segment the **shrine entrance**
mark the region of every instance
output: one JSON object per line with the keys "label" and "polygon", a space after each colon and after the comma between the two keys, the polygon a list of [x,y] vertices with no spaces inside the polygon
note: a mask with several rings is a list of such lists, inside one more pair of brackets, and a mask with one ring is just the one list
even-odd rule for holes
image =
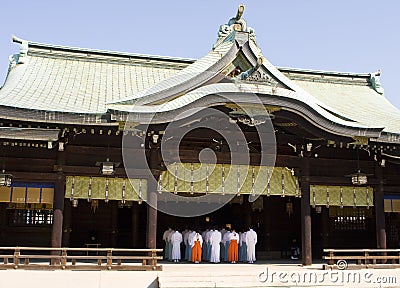
{"label": "shrine entrance", "polygon": [[164,247],[164,242],[162,238],[164,231],[170,227],[181,232],[185,229],[197,229],[201,231],[211,228],[233,228],[238,232],[246,231],[251,227],[257,232],[258,240],[256,247],[258,258],[263,259],[276,259],[289,257],[288,251],[290,247],[292,240],[296,239],[298,244],[301,245],[300,198],[293,197],[261,196],[253,203],[249,203],[247,195],[235,196],[230,203],[211,213],[202,216],[194,217],[179,217],[173,216],[158,212],[157,247]]}

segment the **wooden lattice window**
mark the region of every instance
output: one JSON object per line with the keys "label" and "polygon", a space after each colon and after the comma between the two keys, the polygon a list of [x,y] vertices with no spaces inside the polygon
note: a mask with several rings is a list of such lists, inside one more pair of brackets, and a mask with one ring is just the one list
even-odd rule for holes
{"label": "wooden lattice window", "polygon": [[396,224],[392,223],[390,223],[388,228],[389,228],[387,232],[388,241],[390,245],[395,246],[399,243],[399,229]]}
{"label": "wooden lattice window", "polygon": [[365,216],[339,216],[334,219],[334,230],[341,231],[361,231],[366,230],[366,221]]}
{"label": "wooden lattice window", "polygon": [[17,209],[9,209],[8,214],[9,225],[15,226],[32,225],[51,225],[53,222],[53,211],[49,210],[37,210]]}

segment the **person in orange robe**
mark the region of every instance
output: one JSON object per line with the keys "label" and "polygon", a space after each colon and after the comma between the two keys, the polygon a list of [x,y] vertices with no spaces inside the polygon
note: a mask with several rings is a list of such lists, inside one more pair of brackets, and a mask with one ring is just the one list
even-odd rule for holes
{"label": "person in orange robe", "polygon": [[228,258],[228,262],[235,263],[238,261],[238,248],[239,238],[239,234],[233,229],[229,236],[229,243]]}
{"label": "person in orange robe", "polygon": [[199,263],[201,262],[202,254],[202,245],[203,241],[202,237],[200,233],[196,232],[189,240],[190,246],[191,244],[192,250],[191,261],[195,263]]}

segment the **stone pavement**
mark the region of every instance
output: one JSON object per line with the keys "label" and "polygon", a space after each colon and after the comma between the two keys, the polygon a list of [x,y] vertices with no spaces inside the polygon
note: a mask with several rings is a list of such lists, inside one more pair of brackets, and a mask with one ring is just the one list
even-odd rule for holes
{"label": "stone pavement", "polygon": [[0,271],[0,287],[33,288],[116,288],[128,287],[137,288],[145,287],[154,288],[158,288],[157,277],[157,272],[147,271],[109,271],[105,270],[101,271],[72,271],[68,270],[42,271],[34,270],[36,271],[19,269],[17,270],[4,270]]}
{"label": "stone pavement", "polygon": [[131,287],[138,288],[147,287],[152,288],[215,287],[247,287],[355,287],[359,288],[370,287],[400,287],[400,269],[371,269],[349,270],[322,270],[322,264],[317,264],[307,267],[302,267],[299,263],[269,262],[258,262],[254,264],[195,264],[162,262],[163,271],[57,271],[9,270],[0,270],[0,287],[18,287],[41,288],[51,287],[62,288],[114,288]]}

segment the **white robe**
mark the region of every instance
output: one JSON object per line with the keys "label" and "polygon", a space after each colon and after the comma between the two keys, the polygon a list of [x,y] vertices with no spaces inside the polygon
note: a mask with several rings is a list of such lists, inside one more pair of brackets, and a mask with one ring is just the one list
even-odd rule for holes
{"label": "white robe", "polygon": [[169,248],[168,249],[168,258],[166,259],[172,260],[172,245],[171,238],[175,231],[171,229],[171,231],[167,233],[166,237],[167,239],[167,244]]}
{"label": "white robe", "polygon": [[231,232],[229,235],[228,239],[229,241],[236,240],[239,246],[239,240],[240,238],[238,233],[236,232]]}
{"label": "white robe", "polygon": [[255,253],[255,246],[257,242],[257,236],[256,232],[252,229],[250,229],[250,230],[246,232],[245,241],[245,242],[247,246],[247,261],[252,262],[253,262],[256,260]]}
{"label": "white robe", "polygon": [[222,233],[217,230],[213,231],[210,237],[211,249],[210,262],[215,263],[219,263],[220,261],[220,244],[222,236],[221,234]]}
{"label": "white robe", "polygon": [[193,248],[194,245],[196,240],[200,241],[200,245],[202,248],[203,241],[202,237],[200,233],[196,233],[194,230],[189,237],[188,241],[191,248]]}
{"label": "white robe", "polygon": [[226,242],[227,242],[231,241],[229,239],[231,238],[229,238],[231,233],[230,231],[226,231],[223,235],[222,238],[222,242],[226,247]]}
{"label": "white robe", "polygon": [[181,258],[181,252],[180,245],[182,241],[182,235],[180,232],[176,231],[171,235],[172,250],[171,257],[172,260],[180,260]]}

